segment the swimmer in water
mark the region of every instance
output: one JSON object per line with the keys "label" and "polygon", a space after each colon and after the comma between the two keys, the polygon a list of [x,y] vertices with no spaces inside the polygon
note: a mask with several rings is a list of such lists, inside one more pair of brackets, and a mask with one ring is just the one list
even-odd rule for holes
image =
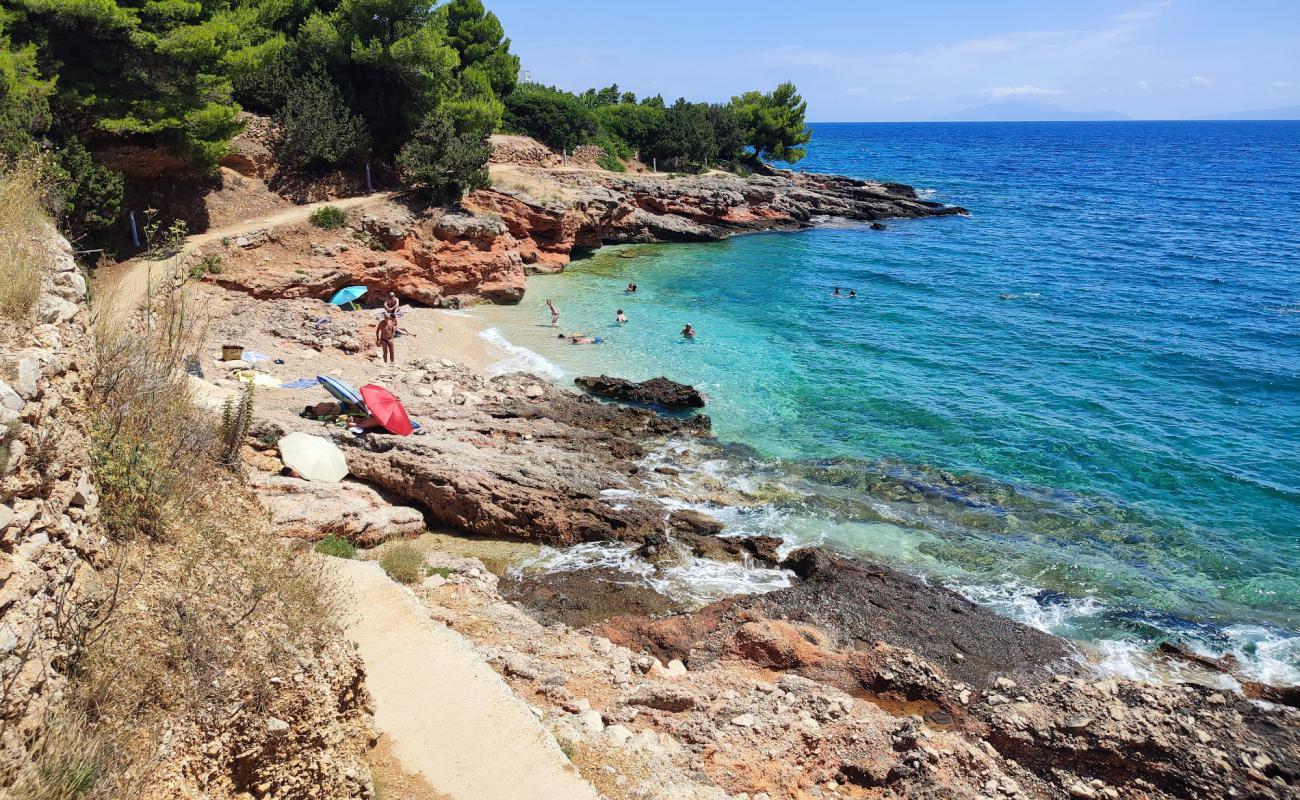
{"label": "swimmer in water", "polygon": [[629,283],[626,289],[625,288],[625,293],[633,293],[637,292],[637,285],[634,283]]}
{"label": "swimmer in water", "polygon": [[857,295],[856,290],[851,289],[848,294],[848,298],[852,299],[856,298]]}
{"label": "swimmer in water", "polygon": [[834,288],[832,295],[834,297],[842,297],[840,288],[838,286]]}
{"label": "swimmer in water", "polygon": [[617,311],[616,320],[617,323],[622,324],[627,322],[627,318],[624,313],[623,309],[619,308]]}
{"label": "swimmer in water", "polygon": [[547,299],[546,304],[551,314],[551,326],[554,327],[558,324],[559,313],[555,305],[551,299]]}
{"label": "swimmer in water", "polygon": [[682,330],[681,335],[689,339],[693,339],[695,336],[695,331],[692,325],[687,323]]}

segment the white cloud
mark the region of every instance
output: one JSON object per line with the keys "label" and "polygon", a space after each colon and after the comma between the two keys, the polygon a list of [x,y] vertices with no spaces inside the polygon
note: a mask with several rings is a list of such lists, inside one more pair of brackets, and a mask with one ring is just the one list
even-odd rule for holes
{"label": "white cloud", "polygon": [[1047,88],[1030,85],[1021,85],[1017,86],[1005,86],[992,88],[985,92],[995,100],[999,100],[1015,96],[1035,96],[1064,94],[1064,90]]}
{"label": "white cloud", "polygon": [[1190,87],[1205,88],[1215,86],[1215,79],[1211,77],[1207,77],[1195,75],[1187,79],[1177,82],[1175,85],[1179,87]]}
{"label": "white cloud", "polygon": [[1284,80],[1277,80],[1271,84],[1273,88],[1278,89],[1285,90],[1297,88],[1300,84],[1294,81]]}
{"label": "white cloud", "polygon": [[1139,92],[1148,93],[1152,90],[1151,89],[1150,84],[1144,80],[1138,80],[1135,85]]}

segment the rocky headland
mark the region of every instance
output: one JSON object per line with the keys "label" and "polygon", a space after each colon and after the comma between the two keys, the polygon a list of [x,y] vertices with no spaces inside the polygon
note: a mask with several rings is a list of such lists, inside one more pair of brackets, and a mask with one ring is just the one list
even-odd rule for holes
{"label": "rocky headland", "polygon": [[[479,302],[512,303],[522,298],[528,273],[560,271],[576,253],[609,244],[718,240],[746,232],[806,229],[825,217],[865,221],[965,214],[963,209],[920,199],[910,186],[779,170],[744,177],[721,171],[692,175],[614,173],[596,168],[577,168],[519,156],[518,137],[495,137],[500,158],[515,158],[517,162],[492,164],[492,187],[471,192],[457,209],[430,208],[412,197],[396,196],[366,205],[345,228],[329,232],[303,224],[256,229],[206,246],[200,255],[220,254],[223,270],[212,278],[222,286],[264,298],[321,298],[346,285],[361,283],[423,305],[454,308]],[[257,180],[256,161],[231,161],[251,173],[247,178],[232,174],[231,181]]]}

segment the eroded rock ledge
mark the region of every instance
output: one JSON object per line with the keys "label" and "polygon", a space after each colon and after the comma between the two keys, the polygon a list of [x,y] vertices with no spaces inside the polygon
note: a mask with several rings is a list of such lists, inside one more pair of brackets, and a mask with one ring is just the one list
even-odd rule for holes
{"label": "eroded rock ledge", "polygon": [[527,273],[561,271],[576,251],[619,243],[713,241],[749,231],[806,229],[825,216],[864,221],[963,214],[965,210],[919,199],[912,187],[832,176],[779,171],[745,177],[719,171],[697,176],[631,175],[598,170],[495,165],[492,188],[471,192],[458,210],[431,208],[409,198],[378,203],[352,213],[351,228],[325,232],[304,224],[247,234],[208,249],[221,255],[224,269],[212,278],[219,284],[264,298],[322,297],[346,285],[359,283],[430,306],[453,307],[479,302],[517,303],[523,295]]}

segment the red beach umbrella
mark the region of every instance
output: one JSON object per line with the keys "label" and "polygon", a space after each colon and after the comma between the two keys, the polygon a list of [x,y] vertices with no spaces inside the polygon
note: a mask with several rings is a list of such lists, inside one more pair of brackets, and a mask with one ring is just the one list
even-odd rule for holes
{"label": "red beach umbrella", "polygon": [[367,408],[379,423],[391,433],[404,436],[413,433],[414,427],[406,411],[399,400],[388,390],[373,384],[367,384],[360,387],[360,393],[365,402]]}

